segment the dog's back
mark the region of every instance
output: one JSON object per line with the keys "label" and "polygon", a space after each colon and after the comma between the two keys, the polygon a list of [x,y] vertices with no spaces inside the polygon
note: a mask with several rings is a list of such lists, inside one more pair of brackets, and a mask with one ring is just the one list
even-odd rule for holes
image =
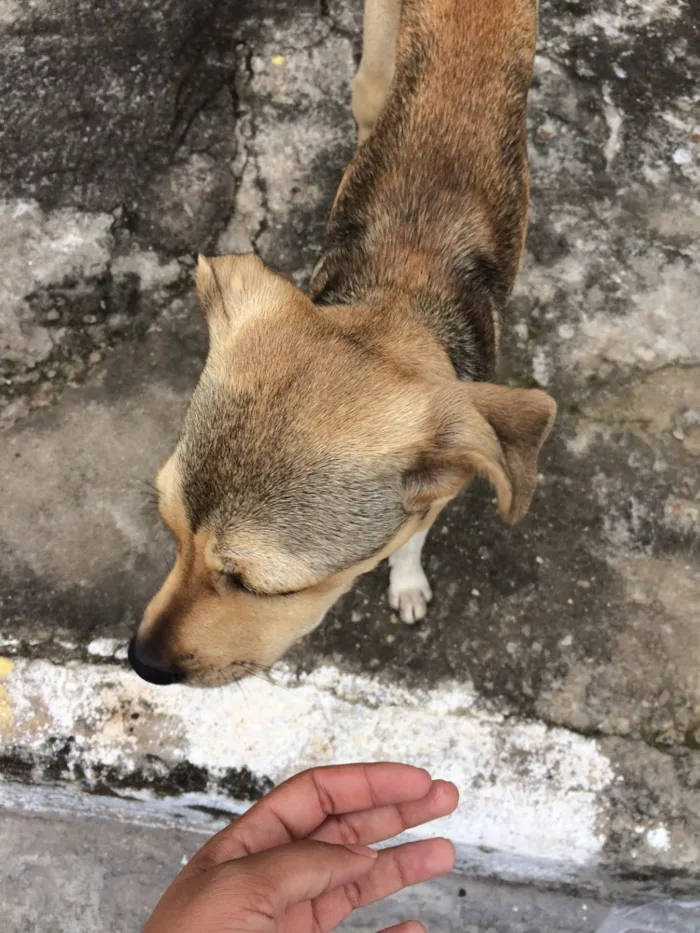
{"label": "dog's back", "polygon": [[485,380],[494,372],[498,319],[517,272],[527,221],[528,187],[525,110],[535,48],[537,3],[533,0],[404,0],[398,29],[395,73],[385,104],[374,129],[349,166],[328,223],[324,256],[311,287],[318,303],[340,303],[360,300],[373,289],[394,286],[411,290],[420,313],[438,337],[460,377]]}

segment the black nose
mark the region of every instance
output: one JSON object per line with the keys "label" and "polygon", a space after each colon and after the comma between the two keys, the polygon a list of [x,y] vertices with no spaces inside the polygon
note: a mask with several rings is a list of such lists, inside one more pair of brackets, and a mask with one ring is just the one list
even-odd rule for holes
{"label": "black nose", "polygon": [[184,673],[164,662],[149,645],[139,640],[138,636],[134,636],[129,643],[128,652],[128,659],[133,669],[143,680],[156,685],[168,685],[181,682],[185,679]]}

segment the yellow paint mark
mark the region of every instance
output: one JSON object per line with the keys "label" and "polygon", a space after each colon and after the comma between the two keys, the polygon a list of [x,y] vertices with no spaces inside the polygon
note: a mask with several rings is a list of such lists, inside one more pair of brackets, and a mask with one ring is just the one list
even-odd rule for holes
{"label": "yellow paint mark", "polygon": [[277,66],[282,66],[285,62],[285,57],[280,54],[272,56],[271,61],[272,65]]}
{"label": "yellow paint mark", "polygon": [[0,683],[4,682],[8,678],[14,667],[14,663],[10,658],[0,657]]}
{"label": "yellow paint mark", "polygon": [[13,713],[11,699],[5,687],[0,686],[0,734],[6,734],[12,731],[13,724]]}

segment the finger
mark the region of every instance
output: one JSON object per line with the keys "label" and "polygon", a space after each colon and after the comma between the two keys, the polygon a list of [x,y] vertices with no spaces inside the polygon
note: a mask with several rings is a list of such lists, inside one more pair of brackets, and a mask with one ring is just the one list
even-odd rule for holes
{"label": "finger", "polygon": [[227,901],[241,904],[248,912],[277,917],[295,904],[314,899],[335,888],[358,883],[362,876],[370,872],[378,859],[377,852],[361,846],[347,847],[305,840],[261,852],[243,859],[236,859],[218,866],[213,877],[217,886],[226,892]]}
{"label": "finger", "polygon": [[376,809],[330,817],[312,834],[311,838],[335,844],[357,843],[367,845],[389,839],[408,829],[446,816],[455,810],[459,801],[459,793],[456,787],[449,782],[439,780],[433,782],[427,794],[420,800],[377,808]]}
{"label": "finger", "polygon": [[431,777],[425,770],[402,764],[374,763],[335,766],[312,769],[296,776],[279,786],[255,805],[240,819],[214,836],[194,857],[190,863],[194,870],[306,838],[325,821],[328,816],[419,800],[429,791]]}
{"label": "finger", "polygon": [[425,927],[419,921],[407,921],[386,929],[380,932],[382,933],[426,933]]}
{"label": "finger", "polygon": [[345,920],[354,910],[390,896],[405,888],[440,876],[452,870],[455,860],[455,851],[452,843],[445,839],[431,839],[406,844],[381,851],[370,872],[352,884],[333,890],[318,898],[315,904],[315,911],[321,930],[332,930]]}

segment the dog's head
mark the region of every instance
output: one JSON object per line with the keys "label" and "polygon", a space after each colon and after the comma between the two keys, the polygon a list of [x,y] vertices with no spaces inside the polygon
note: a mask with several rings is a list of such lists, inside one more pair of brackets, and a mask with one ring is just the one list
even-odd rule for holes
{"label": "dog's head", "polygon": [[537,455],[554,419],[555,403],[542,392],[458,383],[444,360],[406,367],[400,325],[393,341],[365,328],[362,313],[315,306],[305,294],[253,256],[233,256],[199,261],[196,286],[209,327],[210,345],[206,364],[187,411],[177,446],[157,476],[160,515],[177,542],[175,566],[147,609],[129,654],[136,670],[149,681],[216,685],[271,666],[299,637],[312,630],[358,575],[373,568],[428,521],[479,472],[494,483],[502,516],[510,524],[525,516],[537,481]]}

